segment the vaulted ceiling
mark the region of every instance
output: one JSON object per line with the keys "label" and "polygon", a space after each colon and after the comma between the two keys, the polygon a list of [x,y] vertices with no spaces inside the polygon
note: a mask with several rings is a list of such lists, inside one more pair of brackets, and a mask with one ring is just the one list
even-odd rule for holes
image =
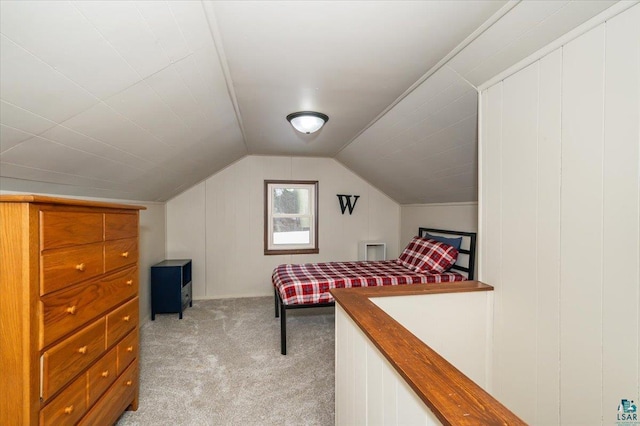
{"label": "vaulted ceiling", "polygon": [[[615,1],[222,1],[5,1],[0,1],[0,189],[151,201],[164,201],[247,155],[289,155],[333,157],[402,204],[477,200],[477,86],[612,5]],[[311,135],[297,134],[284,118],[288,113],[301,110],[317,110],[331,117],[323,130]]]}

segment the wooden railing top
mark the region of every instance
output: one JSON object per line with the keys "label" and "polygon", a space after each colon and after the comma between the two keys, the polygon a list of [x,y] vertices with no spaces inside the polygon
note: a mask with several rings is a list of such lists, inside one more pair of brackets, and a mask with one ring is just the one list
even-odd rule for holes
{"label": "wooden railing top", "polygon": [[477,281],[468,281],[461,283],[419,284],[403,286],[366,287],[330,290],[338,305],[339,304],[422,400],[444,425],[525,425],[527,424],[498,401],[375,304],[369,298],[483,291],[492,291],[493,287]]}

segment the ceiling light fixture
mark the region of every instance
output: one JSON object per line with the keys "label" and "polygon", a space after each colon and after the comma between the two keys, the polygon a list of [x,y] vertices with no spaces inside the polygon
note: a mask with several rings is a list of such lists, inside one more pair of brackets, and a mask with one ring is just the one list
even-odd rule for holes
{"label": "ceiling light fixture", "polygon": [[289,114],[286,118],[296,130],[302,133],[309,134],[313,133],[321,129],[323,126],[330,118],[326,115],[318,112],[308,111],[302,111]]}

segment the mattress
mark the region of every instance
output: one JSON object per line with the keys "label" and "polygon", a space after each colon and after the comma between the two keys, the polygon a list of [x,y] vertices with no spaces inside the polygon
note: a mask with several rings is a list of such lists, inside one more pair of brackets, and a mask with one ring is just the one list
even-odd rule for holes
{"label": "mattress", "polygon": [[433,283],[462,281],[466,280],[465,276],[454,272],[434,273],[417,273],[399,264],[394,260],[380,261],[337,262],[298,264],[283,264],[274,269],[272,276],[272,281],[279,294],[284,305],[330,303],[334,301],[329,291],[332,288],[342,288],[425,283]]}

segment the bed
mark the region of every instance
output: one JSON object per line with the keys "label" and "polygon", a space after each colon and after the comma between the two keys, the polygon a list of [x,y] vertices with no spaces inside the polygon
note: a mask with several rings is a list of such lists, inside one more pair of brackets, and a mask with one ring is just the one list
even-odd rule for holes
{"label": "bed", "polygon": [[332,288],[343,288],[373,286],[450,282],[472,280],[474,276],[476,241],[476,233],[471,233],[420,227],[417,234],[402,252],[398,259],[381,261],[332,262],[299,264],[282,264],[273,270],[272,281],[274,288],[275,316],[280,317],[281,327],[281,353],[286,356],[286,310],[295,309],[334,306],[334,301],[329,291]]}

